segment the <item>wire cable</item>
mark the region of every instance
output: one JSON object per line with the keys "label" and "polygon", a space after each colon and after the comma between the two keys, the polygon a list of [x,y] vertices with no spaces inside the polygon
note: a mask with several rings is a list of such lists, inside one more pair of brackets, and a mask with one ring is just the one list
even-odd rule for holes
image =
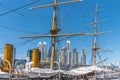
{"label": "wire cable", "polygon": [[[0,3],[0,7],[1,6],[7,10],[11,10],[9,8],[4,5],[5,4]],[[15,12],[17,15],[24,16],[23,14],[16,12]]]}
{"label": "wire cable", "polygon": [[19,43],[18,45],[17,43],[15,47],[17,47],[25,45],[28,43],[29,43],[37,39],[37,38],[29,40]]}
{"label": "wire cable", "polygon": [[25,5],[19,7],[8,11],[1,14],[0,15],[1,16],[5,15],[9,13],[11,13],[23,8],[31,5],[40,1],[41,0],[37,0],[35,1],[34,1]]}
{"label": "wire cable", "polygon": [[[15,47],[23,46],[24,45],[37,39],[40,39],[38,38],[34,38],[32,39],[26,40],[26,41],[15,44],[17,46]],[[42,35],[45,35],[50,34],[48,33],[44,34]]]}
{"label": "wire cable", "polygon": [[93,62],[93,53],[92,51],[90,63],[92,66]]}
{"label": "wire cable", "polygon": [[[18,43],[14,44],[15,47],[19,47],[27,44],[28,43],[29,43],[37,39],[40,39],[38,38],[33,38],[35,39],[31,39]],[[5,48],[0,48],[0,50],[3,50]],[[45,35],[50,33],[45,33],[47,34],[42,34]]]}
{"label": "wire cable", "polygon": [[8,29],[17,31],[26,33],[37,34],[36,32],[31,32],[18,29],[9,27],[5,25],[0,24],[0,27]]}

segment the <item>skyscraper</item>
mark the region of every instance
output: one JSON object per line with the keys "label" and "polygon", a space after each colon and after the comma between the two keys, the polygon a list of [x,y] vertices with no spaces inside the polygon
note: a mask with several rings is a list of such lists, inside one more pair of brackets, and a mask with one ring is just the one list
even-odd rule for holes
{"label": "skyscraper", "polygon": [[47,58],[47,43],[45,42],[43,42],[43,58],[45,62]]}
{"label": "skyscraper", "polygon": [[70,49],[71,51],[70,45],[70,41],[66,41],[66,64],[69,65],[71,64],[71,52]]}
{"label": "skyscraper", "polygon": [[76,64],[78,64],[78,52],[76,52]]}
{"label": "skyscraper", "polygon": [[58,49],[55,49],[55,54],[54,59],[55,61],[59,61],[59,53]]}
{"label": "skyscraper", "polygon": [[42,42],[39,42],[38,47],[38,48],[41,53],[41,57],[40,55],[41,60],[43,60],[43,56],[42,47]]}
{"label": "skyscraper", "polygon": [[81,51],[82,56],[81,59],[81,63],[82,65],[86,65],[86,56],[84,52],[84,50]]}
{"label": "skyscraper", "polygon": [[32,50],[28,50],[27,55],[27,56],[31,62],[32,60]]}
{"label": "skyscraper", "polygon": [[66,64],[66,55],[65,57],[66,52],[66,48],[62,48],[60,55],[60,63],[65,64]]}
{"label": "skyscraper", "polygon": [[47,43],[45,42],[41,43],[43,42],[39,42],[38,46],[39,50],[41,53],[41,61],[45,61],[47,58]]}
{"label": "skyscraper", "polygon": [[78,64],[78,53],[75,47],[73,50],[73,64]]}

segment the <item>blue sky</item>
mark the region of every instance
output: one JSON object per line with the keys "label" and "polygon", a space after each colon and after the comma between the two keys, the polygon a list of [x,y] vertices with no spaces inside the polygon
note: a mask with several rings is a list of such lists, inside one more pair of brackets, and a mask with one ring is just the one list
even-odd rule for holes
{"label": "blue sky", "polygon": [[[19,7],[23,6],[32,2],[37,1],[35,0],[1,0],[0,3],[0,55],[3,55],[4,47],[5,44],[11,44],[15,46],[16,50],[16,57],[19,58],[25,58],[27,53],[27,50],[30,49],[37,48],[37,44],[41,41],[46,41],[48,46],[46,47],[49,48],[51,41],[49,38],[45,39],[45,38],[40,39],[36,39],[30,42],[26,43],[24,43],[28,40],[32,40],[30,39],[21,39],[19,38],[20,36],[39,35],[47,34],[50,31],[52,22],[51,23],[52,17],[52,12],[53,8],[51,7],[43,8],[41,9],[31,10],[28,8],[35,6],[53,3],[53,0],[40,0],[40,1],[25,7],[19,9]],[[108,49],[112,50],[115,52],[100,53],[100,54],[103,59],[105,58],[109,58],[108,63],[111,62],[118,62],[120,61],[119,57],[120,55],[119,51],[120,46],[119,41],[120,41],[119,34],[119,29],[120,15],[119,17],[120,11],[119,6],[120,1],[118,0],[85,0],[79,3],[74,3],[70,5],[67,5],[59,6],[58,15],[59,15],[58,20],[59,21],[58,26],[63,29],[62,30],[62,31],[58,33],[72,33],[81,32],[79,31],[91,33],[93,32],[93,25],[86,25],[90,22],[94,22],[94,17],[93,13],[95,12],[96,3],[101,10],[102,8],[102,10],[99,14],[98,19],[100,20],[105,19],[105,22],[99,23],[98,26],[98,31],[102,32],[103,31],[111,31],[113,32],[109,33],[103,35],[99,35],[98,38],[98,47],[99,47],[103,50]],[[82,37],[79,36],[68,39],[66,39],[71,41],[71,44],[72,48],[77,48],[78,52],[79,52],[83,49],[87,50],[85,51],[91,50],[93,42],[92,36],[86,37]],[[66,45],[65,44],[66,40],[65,40],[61,42],[60,43],[60,48],[61,48]],[[58,0],[59,2],[66,1],[70,1],[68,0]],[[89,56],[92,54],[86,54]]]}

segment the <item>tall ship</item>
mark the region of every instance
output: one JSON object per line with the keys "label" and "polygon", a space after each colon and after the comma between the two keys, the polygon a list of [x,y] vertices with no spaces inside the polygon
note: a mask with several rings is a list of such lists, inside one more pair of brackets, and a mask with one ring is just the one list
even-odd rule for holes
{"label": "tall ship", "polygon": [[[29,9],[35,9],[49,7],[53,7],[52,24],[52,26],[50,30],[50,34],[45,35],[27,36],[23,36],[19,38],[49,38],[52,40],[50,54],[50,58],[47,63],[47,61],[40,62],[40,53],[41,53],[39,49],[34,49],[30,52],[29,57],[27,57],[25,61],[25,65],[17,65],[15,68],[14,65],[15,56],[13,56],[14,52],[13,50],[15,46],[8,44],[5,45],[4,56],[0,73],[0,80],[21,80],[40,80],[38,79],[47,80],[118,80],[120,76],[120,73],[117,71],[111,69],[110,67],[106,66],[98,66],[98,64],[103,62],[107,59],[102,60],[101,62],[97,63],[96,57],[97,52],[101,52],[112,51],[110,50],[99,50],[99,48],[97,46],[97,35],[107,33],[105,32],[97,32],[97,23],[101,21],[98,21],[97,19],[98,9],[97,5],[96,8],[94,22],[93,21],[94,29],[94,33],[89,34],[91,33],[82,32],[67,34],[60,34],[58,33],[62,30],[59,28],[58,27],[58,13],[57,15],[58,6],[66,5],[69,4],[69,5],[82,2],[82,0],[72,0],[63,2],[59,2],[56,0],[54,0],[54,2],[55,3],[46,5],[33,7]],[[79,65],[79,64],[76,66],[71,65],[61,66],[60,62],[59,61],[55,61],[55,53],[57,53],[56,49],[56,45],[57,41],[60,41],[73,37],[75,36],[94,36],[93,43],[93,47],[91,51],[92,51],[93,55],[93,60],[92,65],[86,65],[84,61],[86,60],[83,57],[82,60],[82,64],[85,64],[83,65]],[[41,63],[48,65],[45,67],[47,68],[42,68],[40,64]],[[58,37],[62,37],[63,36],[65,37],[59,40],[58,39]],[[83,55],[88,52],[82,51],[82,52]],[[70,42],[68,41],[67,43],[69,44]],[[63,70],[63,67],[67,67],[65,68]],[[68,54],[67,56],[69,56]],[[77,54],[76,56],[78,56]],[[68,62],[67,64],[69,64]],[[30,57],[31,56],[33,57]],[[75,68],[72,68],[73,67]]]}

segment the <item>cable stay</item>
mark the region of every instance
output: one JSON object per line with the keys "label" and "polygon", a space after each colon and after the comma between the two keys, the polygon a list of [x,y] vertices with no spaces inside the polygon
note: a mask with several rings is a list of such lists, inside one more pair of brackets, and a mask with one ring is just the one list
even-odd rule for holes
{"label": "cable stay", "polygon": [[40,1],[41,0],[37,0],[35,1],[34,1],[25,5],[19,7],[8,11],[0,14],[0,16],[2,16],[16,11],[23,8],[31,5]]}
{"label": "cable stay", "polygon": [[0,23],[0,27],[12,30],[25,33],[34,34],[39,34],[36,32],[32,32],[19,29],[10,27],[10,26],[5,25],[1,24]]}
{"label": "cable stay", "polygon": [[[114,52],[111,50],[99,50],[99,48],[97,46],[97,33],[101,33],[102,34],[107,33],[112,31],[102,32],[97,32],[97,26],[98,28],[97,24],[100,22],[106,21],[104,20],[99,20],[101,21],[97,20],[99,11],[98,8],[97,4],[96,7],[95,16],[94,19],[94,23],[90,23],[90,24],[94,24],[94,35],[93,42],[94,42],[92,50],[93,56],[93,65],[96,65],[96,56],[97,52]],[[88,52],[89,52],[89,51],[88,50]],[[90,52],[91,52],[91,51],[90,50]]]}
{"label": "cable stay", "polygon": [[53,6],[54,10],[53,8],[53,14],[52,27],[50,31],[51,34],[47,35],[40,36],[42,35],[34,36],[24,36],[19,38],[38,38],[47,37],[51,37],[52,39],[52,45],[51,50],[52,48],[51,54],[50,65],[50,69],[53,69],[54,63],[55,48],[56,41],[56,37],[63,36],[72,36],[79,35],[83,36],[84,35],[89,35],[85,33],[81,33],[69,34],[59,34],[57,33],[61,30],[57,27],[57,15],[56,10],[57,12],[57,6],[60,5],[73,3],[77,2],[81,2],[83,0],[75,0],[64,2],[59,2],[58,4],[57,0],[54,0],[54,4],[50,4],[41,6],[38,6],[30,8],[30,9],[34,9],[48,7]]}
{"label": "cable stay", "polygon": [[98,65],[108,60],[110,58],[106,58],[102,60],[99,62],[95,64]]}
{"label": "cable stay", "polygon": [[[0,7],[1,6],[7,10],[11,10],[9,8],[4,5],[5,4],[0,3]],[[15,12],[17,15],[23,16],[25,15],[18,12]]]}

